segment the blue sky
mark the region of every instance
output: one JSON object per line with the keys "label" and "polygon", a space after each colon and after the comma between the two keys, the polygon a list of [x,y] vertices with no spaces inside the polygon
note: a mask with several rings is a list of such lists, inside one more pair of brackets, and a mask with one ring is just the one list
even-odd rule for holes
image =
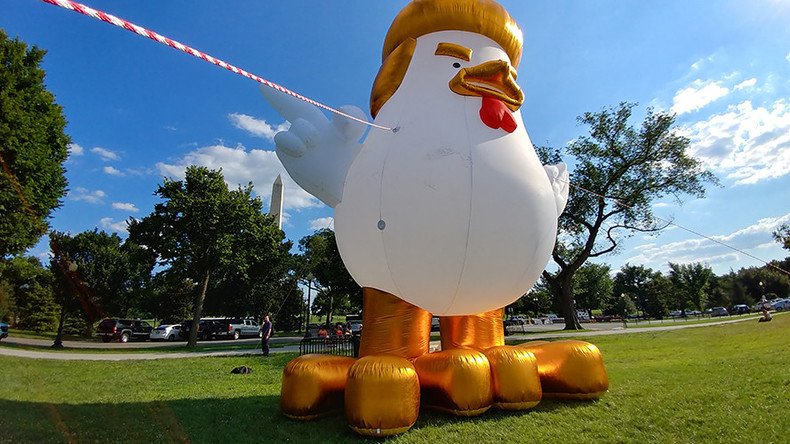
{"label": "blue sky", "polygon": [[[624,101],[639,102],[638,119],[649,106],[678,113],[678,128],[692,140],[691,152],[722,180],[722,188],[710,188],[706,199],[687,199],[682,207],[669,200],[656,203],[656,213],[767,260],[787,256],[769,235],[780,224],[790,222],[790,26],[790,2],[784,0],[639,2],[611,1],[501,2],[522,27],[526,39],[518,80],[525,92],[524,121],[534,143],[559,146],[584,133],[575,116]],[[178,178],[191,163],[222,168],[230,184],[253,182],[268,204],[272,181],[283,170],[273,151],[272,136],[284,122],[262,99],[256,83],[119,28],[34,0],[15,0],[2,2],[0,26],[9,34],[48,50],[44,63],[47,85],[64,108],[73,145],[67,165],[70,192],[52,218],[53,228],[75,232],[96,228],[124,233],[124,219],[148,215],[156,201],[152,193],[164,175]],[[320,1],[149,2],[96,0],[87,4],[168,36],[333,107],[352,103],[366,110],[371,83],[379,67],[382,41],[392,19],[406,2]],[[627,262],[666,271],[668,262],[706,262],[719,274],[759,262],[674,227],[653,238],[637,234],[604,261],[618,268]],[[332,212],[285,177],[286,235],[294,241],[331,222]],[[44,256],[48,249],[43,242],[30,253]]]}

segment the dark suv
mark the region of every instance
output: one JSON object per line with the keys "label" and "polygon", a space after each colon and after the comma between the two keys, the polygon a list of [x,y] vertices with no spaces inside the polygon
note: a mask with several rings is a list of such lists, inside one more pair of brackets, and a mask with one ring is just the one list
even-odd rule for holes
{"label": "dark suv", "polygon": [[139,320],[117,319],[103,319],[100,323],[97,329],[97,336],[101,337],[102,341],[106,343],[116,339],[123,343],[133,339],[145,340],[149,339],[150,334],[153,329],[151,325],[144,321]]}
{"label": "dark suv", "polygon": [[8,324],[4,322],[0,322],[0,341],[8,336]]}
{"label": "dark suv", "polygon": [[[209,340],[220,335],[228,335],[228,325],[227,321],[224,322],[219,320],[211,319],[200,319],[198,327],[198,339]],[[189,337],[192,326],[192,320],[187,320],[182,323],[181,332],[181,339],[188,339]]]}

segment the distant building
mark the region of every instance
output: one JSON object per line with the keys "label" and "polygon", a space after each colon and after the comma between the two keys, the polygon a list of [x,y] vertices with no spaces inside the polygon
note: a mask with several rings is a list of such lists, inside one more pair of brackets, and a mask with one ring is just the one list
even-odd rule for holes
{"label": "distant building", "polygon": [[269,214],[275,217],[277,224],[278,228],[282,229],[282,217],[283,195],[283,185],[282,180],[280,175],[278,175],[273,184],[270,208]]}

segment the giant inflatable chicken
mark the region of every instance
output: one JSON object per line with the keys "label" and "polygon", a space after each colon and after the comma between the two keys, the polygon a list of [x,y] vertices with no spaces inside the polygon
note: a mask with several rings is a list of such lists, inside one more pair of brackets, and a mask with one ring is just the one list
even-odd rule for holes
{"label": "giant inflatable chicken", "polygon": [[[533,407],[544,397],[587,399],[599,397],[608,389],[608,377],[597,347],[580,341],[534,342],[518,346],[504,346],[503,308],[527,292],[545,267],[555,242],[558,217],[567,202],[568,174],[564,165],[542,166],[527,135],[519,109],[525,99],[515,77],[521,55],[522,33],[507,11],[493,0],[413,0],[399,13],[385,37],[382,65],[372,88],[370,104],[375,123],[394,130],[371,129],[363,144],[359,142],[365,126],[339,115],[330,121],[318,108],[271,89],[262,89],[267,100],[291,123],[290,129],[275,136],[277,154],[295,182],[334,209],[336,236],[343,261],[363,290],[363,328],[359,359],[326,355],[304,355],[293,360],[285,367],[280,404],[285,416],[309,420],[344,406],[350,428],[363,435],[384,436],[405,432],[415,423],[421,405],[463,416],[479,415],[492,407],[518,411]],[[429,352],[432,315],[440,318],[441,351]],[[358,107],[342,107],[343,112],[365,119]]]}

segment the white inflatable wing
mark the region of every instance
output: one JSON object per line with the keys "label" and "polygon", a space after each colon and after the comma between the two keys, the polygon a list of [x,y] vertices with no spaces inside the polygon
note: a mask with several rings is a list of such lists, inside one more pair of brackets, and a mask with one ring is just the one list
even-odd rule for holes
{"label": "white inflatable wing", "polygon": [[[359,141],[365,129],[365,125],[336,114],[331,122],[323,112],[313,105],[271,88],[260,86],[265,99],[291,124],[291,129],[275,134],[276,154],[294,181],[306,191],[331,207],[335,207],[342,199],[346,175],[352,163],[362,146]],[[344,106],[339,109],[346,113],[365,120],[366,116],[359,108],[352,106]]]}
{"label": "white inflatable wing", "polygon": [[557,210],[557,216],[561,215],[564,210],[567,203],[569,190],[569,174],[565,163],[559,163],[554,165],[544,165],[544,168],[548,176],[555,195]]}

